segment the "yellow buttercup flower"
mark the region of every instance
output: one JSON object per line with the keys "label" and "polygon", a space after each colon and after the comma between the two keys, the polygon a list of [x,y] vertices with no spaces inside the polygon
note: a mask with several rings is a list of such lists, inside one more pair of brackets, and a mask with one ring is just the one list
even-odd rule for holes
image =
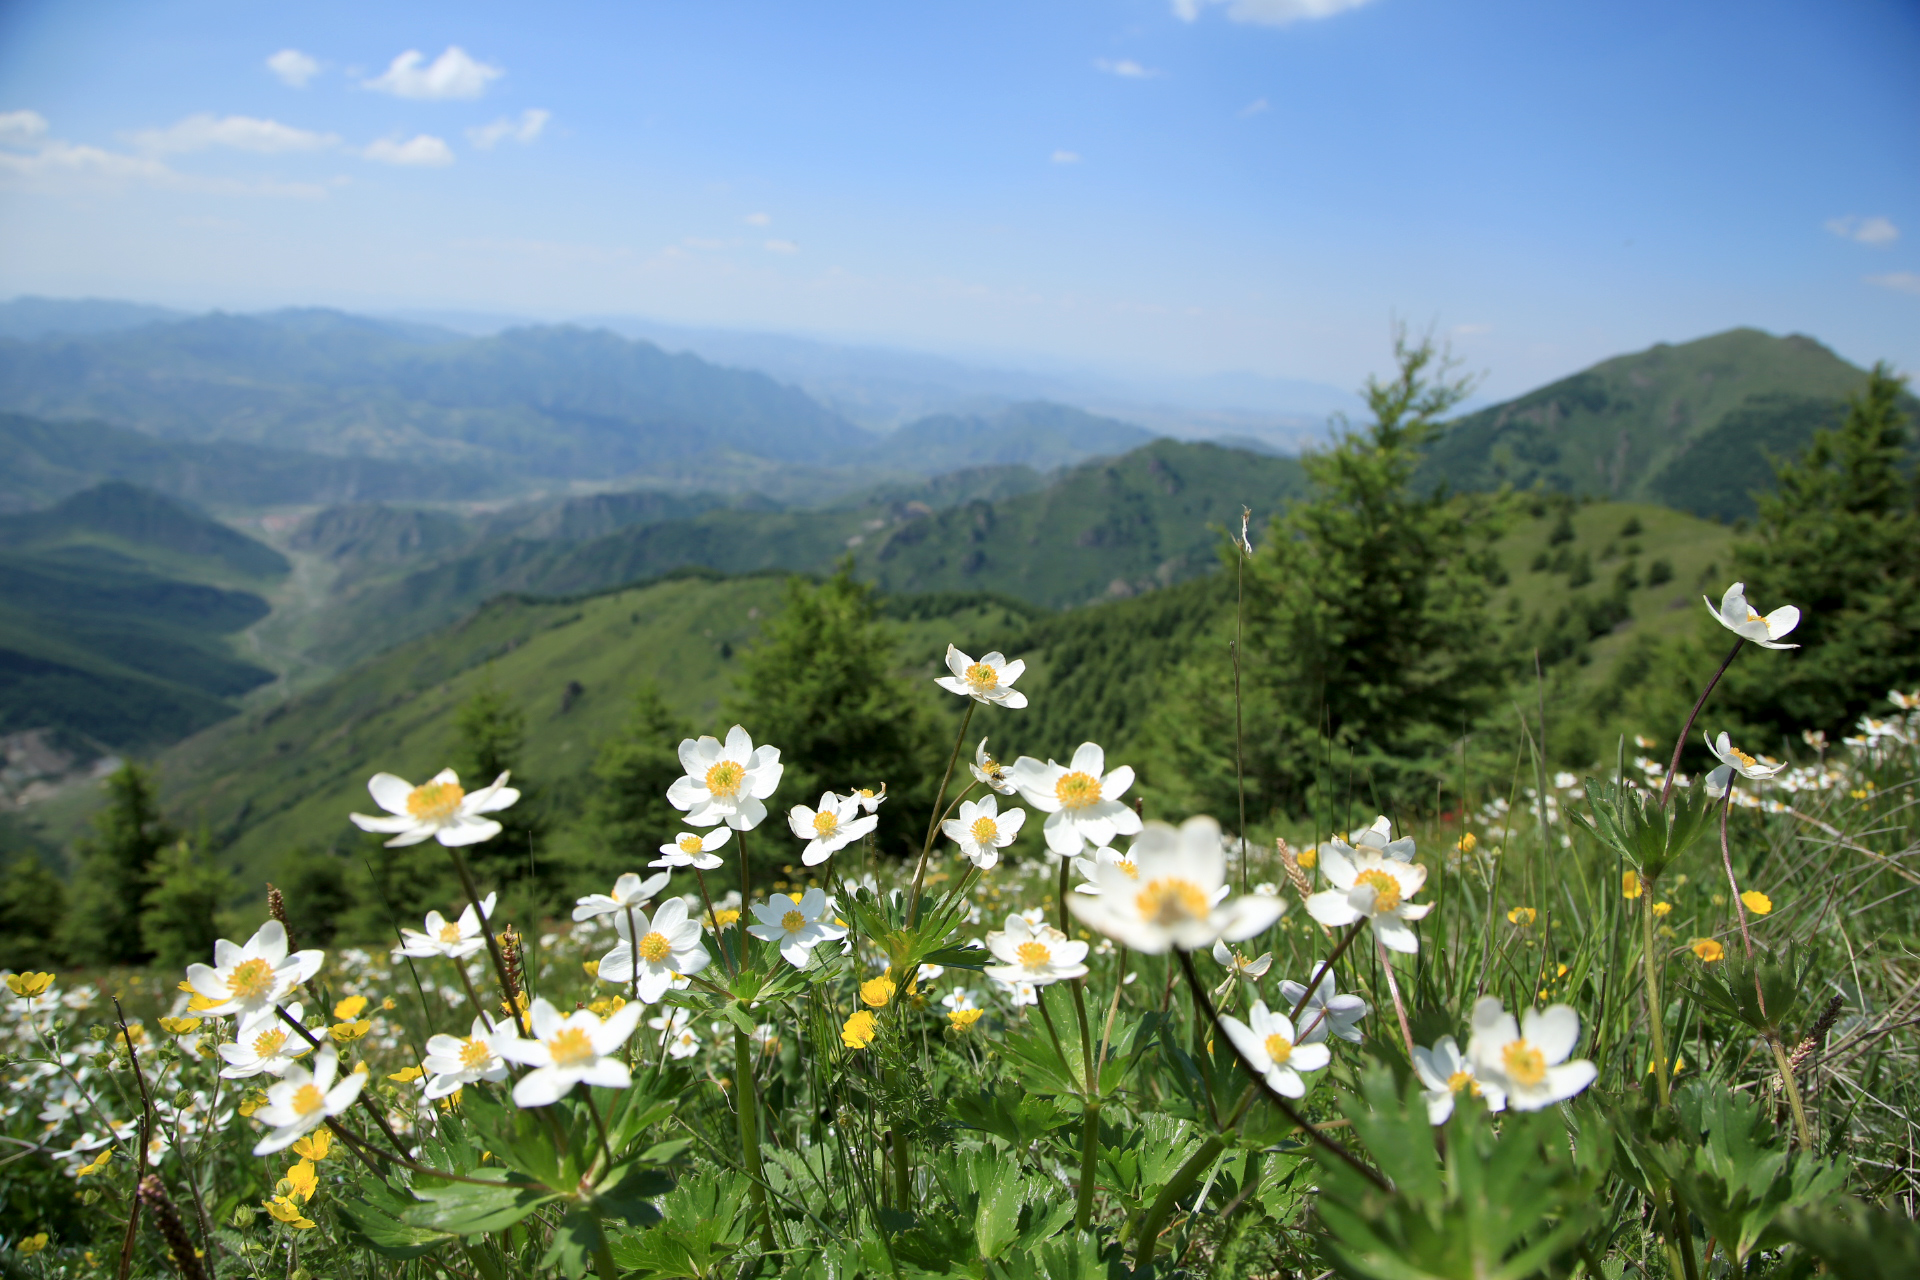
{"label": "yellow buttercup flower", "polygon": [[1463,834],[1456,843],[1456,849],[1462,854],[1469,854],[1476,848],[1478,841],[1474,833],[1468,832]]}
{"label": "yellow buttercup flower", "polygon": [[321,1128],[294,1142],[291,1148],[295,1154],[306,1160],[316,1162],[325,1160],[329,1155],[332,1143],[331,1131]]}
{"label": "yellow buttercup flower", "polygon": [[894,985],[890,977],[884,975],[860,984],[859,995],[863,1003],[876,1008],[886,1006],[892,998]]}
{"label": "yellow buttercup flower", "polygon": [[583,962],[582,967],[589,980],[598,980],[600,964],[598,960]]}
{"label": "yellow buttercup flower", "polygon": [[1721,943],[1711,938],[1698,938],[1691,945],[1691,950],[1702,963],[1715,963],[1724,959],[1725,951]]}
{"label": "yellow buttercup flower", "polygon": [[841,1035],[843,1044],[851,1049],[863,1049],[870,1045],[874,1037],[877,1027],[876,1021],[871,1013],[865,1010],[859,1010],[849,1017],[844,1024]]}
{"label": "yellow buttercup flower", "polygon": [[420,1078],[424,1073],[421,1067],[413,1066],[388,1075],[387,1079],[400,1083],[409,1083]]}
{"label": "yellow buttercup flower", "polygon": [[345,1021],[351,1021],[358,1018],[369,1002],[365,996],[352,996],[342,1000],[335,1005],[333,1012],[335,1018]]}
{"label": "yellow buttercup flower", "polygon": [[170,1034],[178,1036],[183,1036],[197,1031],[202,1024],[202,1019],[191,1017],[163,1017],[158,1020],[162,1028]]}
{"label": "yellow buttercup flower", "polygon": [[266,1105],[268,1100],[264,1090],[254,1089],[242,1098],[236,1107],[241,1117],[251,1117],[257,1110]]}
{"label": "yellow buttercup flower", "polygon": [[289,1168],[275,1190],[291,1201],[302,1203],[309,1202],[317,1190],[317,1174],[314,1166],[310,1161],[302,1160]]}
{"label": "yellow buttercup flower", "polygon": [[102,1150],[91,1163],[78,1169],[76,1177],[84,1178],[102,1172],[110,1162],[113,1153],[111,1147]]}
{"label": "yellow buttercup flower", "polygon": [[1537,917],[1536,909],[1529,907],[1515,907],[1507,913],[1507,917],[1510,922],[1524,928],[1529,927],[1534,923]]}
{"label": "yellow buttercup flower", "polygon": [[20,1240],[15,1247],[17,1252],[25,1256],[31,1256],[37,1254],[45,1249],[49,1242],[49,1235],[45,1232],[41,1232],[34,1235]]}
{"label": "yellow buttercup flower", "polygon": [[1668,902],[1662,901],[1652,904],[1652,910],[1656,918],[1665,918],[1672,910],[1672,904]]}
{"label": "yellow buttercup flower", "polygon": [[1316,848],[1309,847],[1299,852],[1296,857],[1295,861],[1301,868],[1311,870],[1317,863],[1318,857]]}
{"label": "yellow buttercup flower", "polygon": [[362,1020],[337,1023],[328,1028],[329,1035],[336,1044],[347,1044],[366,1036],[371,1030],[371,1020],[361,1019]]}
{"label": "yellow buttercup flower", "polygon": [[317,1224],[305,1217],[299,1208],[285,1196],[276,1196],[265,1202],[265,1206],[274,1219],[300,1230],[313,1229]]}
{"label": "yellow buttercup flower", "polygon": [[7,986],[15,996],[31,999],[44,993],[54,980],[54,974],[46,972],[28,972],[8,976],[6,980]]}
{"label": "yellow buttercup flower", "polygon": [[1740,898],[1747,910],[1757,915],[1765,915],[1771,913],[1773,906],[1771,900],[1767,895],[1756,890],[1749,890],[1741,893]]}
{"label": "yellow buttercup flower", "polygon": [[959,1032],[965,1032],[971,1030],[975,1023],[983,1016],[984,1010],[979,1007],[969,1009],[957,1009],[949,1012],[948,1017],[952,1029]]}
{"label": "yellow buttercup flower", "polygon": [[1644,890],[1640,878],[1634,870],[1628,870],[1623,874],[1622,883],[1622,891],[1625,898],[1631,900],[1640,898]]}

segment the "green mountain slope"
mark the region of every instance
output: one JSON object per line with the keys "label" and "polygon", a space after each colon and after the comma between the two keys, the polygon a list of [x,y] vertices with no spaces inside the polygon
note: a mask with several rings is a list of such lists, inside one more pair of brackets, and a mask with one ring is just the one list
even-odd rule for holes
{"label": "green mountain slope", "polygon": [[1089,457],[1123,453],[1152,441],[1154,433],[1137,426],[1048,402],[1027,402],[987,414],[938,414],[902,425],[867,455],[875,463],[921,473],[936,473],[970,466],[1019,464],[1042,470],[1077,463]]}
{"label": "green mountain slope", "polygon": [[1753,329],[1736,329],[1686,343],[1621,356],[1510,401],[1456,420],[1428,453],[1422,476],[1460,490],[1490,490],[1505,484],[1623,500],[1658,500],[1698,514],[1726,517],[1752,513],[1748,489],[1771,483],[1761,446],[1789,453],[1802,448],[1814,429],[1838,416],[1840,402],[1864,385],[1865,374],[1812,339],[1797,334],[1781,338]]}
{"label": "green mountain slope", "polygon": [[49,554],[79,550],[105,552],[153,570],[204,581],[233,577],[247,579],[272,578],[290,570],[286,557],[268,547],[157,493],[120,481],[111,481],[70,496],[46,511],[0,517],[0,548]]}

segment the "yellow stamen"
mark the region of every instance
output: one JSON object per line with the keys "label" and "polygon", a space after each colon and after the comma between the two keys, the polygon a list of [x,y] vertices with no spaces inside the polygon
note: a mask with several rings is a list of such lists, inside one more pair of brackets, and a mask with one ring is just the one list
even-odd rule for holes
{"label": "yellow stamen", "polygon": [[975,662],[966,668],[963,678],[972,689],[978,692],[984,692],[996,688],[999,683],[998,672],[986,662]]}
{"label": "yellow stamen", "polygon": [[310,1082],[301,1086],[294,1095],[291,1104],[294,1111],[301,1116],[307,1116],[323,1109],[325,1105],[325,1096],[319,1088]]}
{"label": "yellow stamen", "polygon": [[235,967],[228,979],[229,992],[232,998],[242,1000],[257,1000],[266,997],[272,990],[275,980],[272,967],[265,959],[256,958],[245,961]]}
{"label": "yellow stamen", "polygon": [[449,944],[458,942],[461,938],[461,932],[457,922],[446,922],[439,931],[439,940]]}
{"label": "yellow stamen", "polygon": [[838,827],[838,818],[836,813],[830,810],[823,810],[815,814],[812,823],[817,838],[829,838]]}
{"label": "yellow stamen", "polygon": [[261,1033],[254,1041],[253,1048],[257,1057],[265,1058],[277,1055],[287,1040],[287,1033],[283,1030],[275,1028]]}
{"label": "yellow stamen", "polygon": [[797,910],[790,910],[783,915],[781,922],[783,929],[790,933],[797,932],[806,926],[807,920],[803,913]]}
{"label": "yellow stamen", "polygon": [[429,782],[413,788],[407,797],[406,806],[410,815],[424,821],[441,821],[453,815],[459,808],[466,792],[455,782]]}
{"label": "yellow stamen", "polygon": [[1276,1032],[1266,1037],[1265,1048],[1268,1056],[1275,1065],[1284,1065],[1289,1059],[1294,1046],[1292,1041]]}
{"label": "yellow stamen", "polygon": [[989,817],[980,817],[974,822],[970,829],[971,838],[977,844],[983,846],[991,845],[997,838],[998,831],[996,821]]}
{"label": "yellow stamen", "polygon": [[702,838],[691,834],[687,834],[680,837],[677,843],[679,850],[683,853],[691,856],[703,852],[704,844]]}
{"label": "yellow stamen", "polygon": [[1453,1073],[1448,1077],[1447,1086],[1450,1092],[1456,1094],[1466,1091],[1474,1096],[1481,1096],[1481,1088],[1474,1076],[1469,1071],[1461,1070]]}
{"label": "yellow stamen", "polygon": [[659,963],[665,960],[671,952],[671,942],[657,930],[645,935],[640,941],[639,950],[642,958],[651,963]]}
{"label": "yellow stamen", "polygon": [[589,1034],[583,1027],[567,1027],[547,1041],[553,1065],[559,1067],[574,1067],[590,1064],[597,1056]]}
{"label": "yellow stamen", "polygon": [[1065,774],[1057,781],[1055,789],[1057,799],[1065,809],[1080,809],[1101,801],[1101,784],[1099,779],[1085,772],[1073,771]]}
{"label": "yellow stamen", "polygon": [[1506,1075],[1517,1084],[1528,1087],[1538,1086],[1545,1080],[1547,1067],[1543,1053],[1524,1039],[1517,1039],[1502,1048],[1502,1062]]}
{"label": "yellow stamen", "polygon": [[1401,904],[1401,888],[1398,880],[1384,870],[1370,869],[1360,872],[1355,878],[1355,887],[1366,885],[1376,890],[1373,909],[1376,915],[1391,913]]}
{"label": "yellow stamen", "polygon": [[490,1045],[483,1038],[473,1037],[464,1041],[460,1053],[460,1060],[464,1069],[477,1069],[485,1067],[491,1060],[493,1055]]}
{"label": "yellow stamen", "polygon": [[1755,766],[1756,762],[1755,758],[1736,747],[1728,746],[1729,754],[1743,766],[1750,769]]}
{"label": "yellow stamen", "polygon": [[705,776],[705,782],[709,791],[715,798],[730,799],[737,796],[744,779],[745,768],[737,762],[723,760],[711,766]]}
{"label": "yellow stamen", "polygon": [[1030,970],[1040,970],[1050,963],[1051,955],[1050,948],[1042,942],[1029,941],[1019,945],[1016,952],[1021,966]]}
{"label": "yellow stamen", "polygon": [[1148,883],[1136,897],[1136,909],[1143,919],[1166,925],[1189,919],[1205,918],[1210,912],[1208,897],[1198,886],[1187,880],[1175,878],[1161,878]]}

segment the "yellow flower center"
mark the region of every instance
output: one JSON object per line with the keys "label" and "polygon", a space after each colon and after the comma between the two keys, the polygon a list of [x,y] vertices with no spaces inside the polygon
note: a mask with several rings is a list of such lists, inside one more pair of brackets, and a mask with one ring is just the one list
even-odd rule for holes
{"label": "yellow flower center", "polygon": [[1743,766],[1749,768],[1754,767],[1756,763],[1755,758],[1736,747],[1729,746],[1729,754]]}
{"label": "yellow flower center", "polygon": [[460,941],[461,933],[457,922],[446,922],[439,931],[439,940],[446,943],[454,943]]}
{"label": "yellow flower center", "polygon": [[587,1065],[593,1062],[597,1056],[588,1031],[579,1027],[567,1027],[547,1041],[553,1065],[564,1068]]}
{"label": "yellow flower center", "polygon": [[1129,858],[1116,858],[1114,864],[1131,879],[1137,881],[1139,877],[1139,871],[1137,865]]}
{"label": "yellow flower center", "polygon": [[485,1067],[492,1059],[492,1049],[483,1038],[473,1037],[464,1041],[460,1053],[460,1061],[464,1069],[477,1069]]}
{"label": "yellow flower center", "polygon": [[715,798],[730,799],[737,796],[744,779],[745,771],[744,766],[736,762],[723,760],[711,766],[705,776],[705,782],[709,791]]}
{"label": "yellow flower center", "polygon": [[1399,882],[1391,875],[1383,870],[1369,869],[1358,874],[1355,878],[1355,886],[1366,885],[1375,889],[1374,914],[1386,914],[1392,912],[1400,905],[1401,893]]}
{"label": "yellow flower center", "polygon": [[668,939],[657,930],[645,935],[640,941],[639,948],[641,957],[651,963],[659,963],[667,958],[671,950],[671,945]]}
{"label": "yellow flower center", "polygon": [[964,678],[966,682],[974,691],[983,692],[998,687],[999,681],[998,672],[986,662],[975,662],[965,669]]}
{"label": "yellow flower center", "polygon": [[1187,880],[1176,878],[1161,878],[1148,883],[1136,897],[1136,909],[1143,919],[1164,925],[1208,916],[1210,908],[1208,897],[1198,886]]}
{"label": "yellow flower center", "polygon": [[874,797],[875,792],[868,788],[860,788],[856,793],[860,798],[869,800]]}
{"label": "yellow flower center", "polygon": [[1047,966],[1050,962],[1051,955],[1049,947],[1042,942],[1029,941],[1019,945],[1016,952],[1021,966],[1030,970],[1038,970]]}
{"label": "yellow flower center", "polygon": [[263,998],[270,993],[274,985],[274,973],[271,965],[263,959],[255,958],[244,961],[234,968],[228,979],[229,992],[232,998],[243,1000],[255,1000]]}
{"label": "yellow flower center", "polygon": [[1537,1086],[1545,1080],[1547,1068],[1543,1053],[1524,1039],[1517,1039],[1502,1048],[1502,1061],[1506,1075],[1517,1084],[1529,1087]]}
{"label": "yellow flower center", "polygon": [[1293,1042],[1278,1033],[1267,1036],[1264,1047],[1271,1061],[1276,1065],[1283,1065],[1289,1060],[1293,1047]]}
{"label": "yellow flower center", "polygon": [[257,1057],[265,1058],[277,1055],[286,1042],[287,1033],[281,1029],[275,1028],[261,1033],[254,1041],[253,1048]]}
{"label": "yellow flower center", "polygon": [[691,834],[681,835],[677,842],[679,851],[690,856],[703,852],[704,844],[702,838]]}
{"label": "yellow flower center", "polygon": [[997,838],[998,831],[996,821],[989,817],[981,817],[974,822],[970,829],[971,838],[976,844],[984,846],[992,844]]}
{"label": "yellow flower center", "polygon": [[1458,1094],[1464,1091],[1476,1096],[1481,1096],[1481,1088],[1475,1078],[1469,1071],[1459,1070],[1449,1076],[1446,1083],[1450,1093]]}
{"label": "yellow flower center", "polygon": [[797,932],[806,926],[807,920],[803,913],[797,910],[789,910],[783,916],[781,922],[783,929],[790,933]]}
{"label": "yellow flower center", "polygon": [[442,821],[457,811],[466,793],[456,782],[429,782],[413,788],[408,795],[406,804],[409,814],[424,821]]}
{"label": "yellow flower center", "polygon": [[1062,776],[1056,783],[1056,797],[1065,809],[1078,809],[1099,802],[1101,798],[1101,784],[1099,779],[1085,772],[1071,771]]}
{"label": "yellow flower center", "polygon": [[829,810],[823,810],[815,814],[812,824],[817,838],[826,838],[831,836],[837,828],[838,824],[837,814]]}
{"label": "yellow flower center", "polygon": [[323,1109],[325,1105],[325,1096],[319,1088],[311,1083],[303,1084],[296,1092],[291,1104],[296,1114],[305,1117]]}

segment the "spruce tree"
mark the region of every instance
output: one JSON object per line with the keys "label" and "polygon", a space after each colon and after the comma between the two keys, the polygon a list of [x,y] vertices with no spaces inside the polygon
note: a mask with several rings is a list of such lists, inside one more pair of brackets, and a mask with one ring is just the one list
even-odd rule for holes
{"label": "spruce tree", "polygon": [[678,758],[677,743],[694,733],[691,725],[668,708],[655,685],[646,684],[636,692],[628,720],[619,733],[602,743],[592,767],[593,788],[588,801],[585,840],[570,870],[578,892],[605,892],[608,883],[626,871],[643,872],[646,864],[659,856],[658,849],[685,828],[683,815],[666,800],[667,789],[684,772]]}
{"label": "spruce tree", "polygon": [[66,890],[61,881],[33,852],[18,852],[0,873],[0,969],[19,971],[52,968],[63,961],[60,937],[65,916]]}
{"label": "spruce tree", "polygon": [[463,705],[456,719],[457,744],[452,765],[469,792],[491,784],[501,773],[512,772],[510,784],[521,792],[519,800],[510,808],[487,815],[502,825],[501,833],[483,844],[467,847],[464,853],[482,887],[514,887],[545,903],[559,895],[559,869],[544,862],[547,826],[542,793],[532,780],[520,771],[526,721],[519,707],[489,683]]}
{"label": "spruce tree", "polygon": [[62,940],[70,962],[82,966],[146,963],[153,956],[142,936],[140,917],[160,853],[179,837],[161,815],[151,773],[129,762],[106,780],[107,806],[94,818],[94,834],[78,843],[75,875]]}
{"label": "spruce tree", "polygon": [[177,969],[194,962],[210,962],[219,931],[215,918],[231,894],[231,880],[224,870],[195,843],[182,839],[160,851],[153,864],[151,886],[144,897],[140,917],[141,940],[153,963],[165,969]]}

